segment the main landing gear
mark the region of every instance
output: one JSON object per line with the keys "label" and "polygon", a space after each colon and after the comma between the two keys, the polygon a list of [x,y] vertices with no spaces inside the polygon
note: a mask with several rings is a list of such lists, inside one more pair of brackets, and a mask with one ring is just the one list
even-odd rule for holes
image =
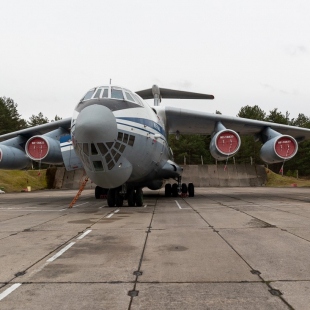
{"label": "main landing gear", "polygon": [[180,192],[181,197],[186,197],[186,196],[190,197],[194,197],[194,184],[189,182],[188,187],[185,183],[181,183],[181,177],[178,177],[178,183],[175,183],[171,185],[172,184],[168,183],[165,186],[165,196],[168,197],[178,197]]}
{"label": "main landing gear", "polygon": [[136,207],[141,207],[143,204],[143,193],[142,188],[127,188],[127,189],[122,186],[112,189],[107,189],[96,186],[95,191],[95,198],[98,199],[107,199],[108,206],[111,207],[122,207],[125,199],[126,200],[128,201],[128,206],[131,207],[138,206]]}

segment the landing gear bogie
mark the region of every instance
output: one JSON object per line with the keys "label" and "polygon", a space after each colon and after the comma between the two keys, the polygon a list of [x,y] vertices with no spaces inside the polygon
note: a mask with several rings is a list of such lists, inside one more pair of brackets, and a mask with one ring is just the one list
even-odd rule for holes
{"label": "landing gear bogie", "polygon": [[184,198],[185,197],[194,197],[194,184],[192,183],[190,183],[187,185],[184,183],[181,184],[181,179],[178,179],[178,183],[175,183],[171,185],[172,184],[168,183],[165,186],[165,197],[178,197],[179,195]]}

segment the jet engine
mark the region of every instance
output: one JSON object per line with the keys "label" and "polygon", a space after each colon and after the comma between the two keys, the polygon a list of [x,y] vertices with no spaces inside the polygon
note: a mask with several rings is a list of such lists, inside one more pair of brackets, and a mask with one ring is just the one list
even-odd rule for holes
{"label": "jet engine", "polygon": [[26,153],[28,157],[35,161],[40,161],[47,164],[62,164],[63,162],[60,145],[59,141],[45,135],[43,136],[37,135],[39,136],[34,136],[29,139],[26,144],[25,149]]}
{"label": "jet engine", "polygon": [[210,145],[210,152],[213,157],[218,160],[225,160],[233,156],[237,153],[239,149],[241,144],[241,140],[239,135],[234,131],[229,129],[227,129],[220,123],[218,123],[216,127],[215,132],[212,138]]}
{"label": "jet engine", "polygon": [[23,169],[30,165],[31,161],[23,151],[15,147],[0,144],[0,168],[3,169]]}
{"label": "jet engine", "polygon": [[298,145],[296,141],[293,137],[287,135],[283,135],[279,134],[279,135],[267,141],[262,147],[260,151],[260,156],[262,160],[269,164],[274,163],[282,162],[290,159],[296,155],[298,149]]}

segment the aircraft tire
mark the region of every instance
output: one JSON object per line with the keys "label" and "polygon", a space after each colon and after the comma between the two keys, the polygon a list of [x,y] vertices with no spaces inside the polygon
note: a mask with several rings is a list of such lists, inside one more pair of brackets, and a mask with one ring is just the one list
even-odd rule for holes
{"label": "aircraft tire", "polygon": [[188,196],[190,197],[194,197],[194,184],[193,183],[189,183],[188,186]]}
{"label": "aircraft tire", "polygon": [[116,197],[115,189],[109,189],[107,197],[107,202],[109,207],[115,207],[116,201],[115,197]]}
{"label": "aircraft tire", "polygon": [[121,195],[119,191],[116,190],[115,193],[115,203],[116,207],[122,207],[123,205],[123,200],[124,200],[122,195]]}
{"label": "aircraft tire", "polygon": [[96,199],[100,199],[101,189],[101,187],[97,186],[95,188],[95,197]]}
{"label": "aircraft tire", "polygon": [[135,198],[136,205],[137,207],[141,207],[143,204],[143,193],[142,188],[138,188],[136,191]]}
{"label": "aircraft tire", "polygon": [[165,197],[171,197],[171,184],[169,183],[168,182],[165,186]]}
{"label": "aircraft tire", "polygon": [[135,193],[134,189],[130,189],[130,191],[129,189],[127,193],[128,197],[127,199],[128,201],[128,206],[130,207],[134,207],[135,205]]}
{"label": "aircraft tire", "polygon": [[182,185],[181,190],[182,194],[187,194],[188,188],[186,184],[184,183],[182,183]]}
{"label": "aircraft tire", "polygon": [[178,185],[179,184],[175,183],[173,184],[172,185],[172,196],[174,197],[178,197]]}

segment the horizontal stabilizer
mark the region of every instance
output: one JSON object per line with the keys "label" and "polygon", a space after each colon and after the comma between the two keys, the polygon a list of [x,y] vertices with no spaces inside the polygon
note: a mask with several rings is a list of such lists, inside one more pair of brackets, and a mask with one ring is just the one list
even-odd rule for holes
{"label": "horizontal stabilizer", "polygon": [[[158,88],[160,92],[160,98],[181,99],[214,99],[213,95],[197,93],[193,92],[182,91],[170,89],[160,88]],[[154,87],[152,88],[136,92],[141,98],[146,99],[153,99],[154,97]]]}

